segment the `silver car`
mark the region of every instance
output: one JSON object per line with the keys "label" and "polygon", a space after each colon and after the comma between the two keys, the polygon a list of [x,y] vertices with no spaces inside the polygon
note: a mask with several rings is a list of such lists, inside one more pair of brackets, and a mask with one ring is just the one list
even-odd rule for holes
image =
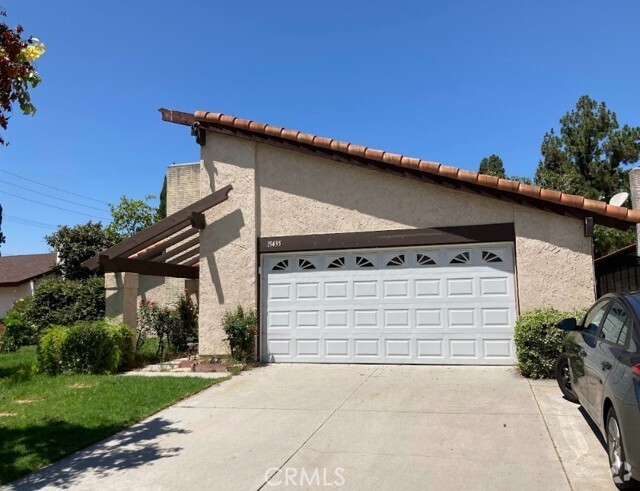
{"label": "silver car", "polygon": [[556,376],[561,389],[567,399],[581,404],[600,430],[606,439],[612,476],[619,489],[640,489],[640,292],[608,294],[597,301],[580,322],[572,318],[561,321],[557,326],[567,332],[563,351],[556,363]]}

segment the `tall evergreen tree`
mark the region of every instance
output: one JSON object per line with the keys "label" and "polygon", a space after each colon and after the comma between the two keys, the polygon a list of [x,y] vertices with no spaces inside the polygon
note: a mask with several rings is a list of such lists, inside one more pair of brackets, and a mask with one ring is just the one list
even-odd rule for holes
{"label": "tall evergreen tree", "polygon": [[545,134],[541,147],[542,157],[535,175],[535,183],[543,187],[584,196],[588,198],[607,201],[615,194],[628,188],[628,171],[624,166],[637,162],[640,158],[640,127],[620,126],[615,113],[607,108],[605,102],[599,103],[586,95],[579,98],[575,108],[560,119],[560,130],[559,135],[553,130]]}
{"label": "tall evergreen tree", "polygon": [[479,173],[498,177],[504,179],[506,178],[506,175],[502,159],[496,154],[493,154],[488,157],[483,158],[480,163],[479,168]]}
{"label": "tall evergreen tree", "polygon": [[[626,166],[640,160],[640,127],[620,126],[615,112],[609,110],[604,102],[600,103],[585,95],[579,98],[575,108],[560,119],[560,130],[558,135],[553,129],[545,134],[541,147],[542,157],[535,175],[535,183],[540,186],[582,196],[593,199],[607,201],[616,193],[629,190],[628,170]],[[610,253],[633,242],[635,233],[631,230],[623,231],[596,226],[594,238],[594,250],[596,257]]]}
{"label": "tall evergreen tree", "polygon": [[157,216],[158,220],[166,218],[167,214],[166,208],[167,188],[167,179],[165,175],[161,192],[159,198],[159,204],[157,212]]}

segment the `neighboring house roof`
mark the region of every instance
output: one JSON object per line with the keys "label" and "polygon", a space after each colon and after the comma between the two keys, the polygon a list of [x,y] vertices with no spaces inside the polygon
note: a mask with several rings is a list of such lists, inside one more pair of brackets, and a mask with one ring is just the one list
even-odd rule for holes
{"label": "neighboring house roof", "polygon": [[53,253],[6,256],[0,256],[0,286],[15,286],[30,280],[38,278],[52,272],[53,268],[56,264],[57,254]]}
{"label": "neighboring house roof", "polygon": [[184,125],[200,125],[207,130],[253,140],[352,164],[372,168],[480,194],[490,197],[536,207],[548,211],[577,218],[593,217],[597,223],[624,229],[635,223],[640,223],[640,211],[611,205],[604,202],[495,177],[419,159],[327,138],[224,114],[197,110],[194,114],[160,108],[163,120]]}
{"label": "neighboring house roof", "polygon": [[636,245],[637,244],[633,243],[606,255],[600,257],[595,260],[596,265],[604,263],[616,258],[623,256],[636,256]]}

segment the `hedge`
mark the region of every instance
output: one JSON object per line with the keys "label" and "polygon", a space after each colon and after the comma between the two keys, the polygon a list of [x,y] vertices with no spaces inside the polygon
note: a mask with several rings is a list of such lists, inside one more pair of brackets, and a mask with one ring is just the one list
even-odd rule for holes
{"label": "hedge", "polygon": [[80,321],[98,320],[104,318],[105,312],[105,295],[104,280],[101,276],[84,280],[65,280],[61,278],[53,278],[42,280],[38,285],[33,296],[33,302],[29,310],[28,317],[40,332],[52,325],[62,325],[67,326]]}
{"label": "hedge", "polygon": [[31,296],[15,303],[12,308],[8,311],[3,321],[5,327],[5,331],[0,337],[0,351],[12,351],[16,350],[22,346],[36,344],[38,339],[38,332],[37,328],[29,318],[29,313],[33,302]]}
{"label": "hedge", "polygon": [[584,315],[585,310],[579,310],[571,312],[564,312],[549,308],[543,308],[526,312],[519,317],[515,325],[515,342],[519,368],[523,376],[530,378],[551,378],[555,376],[554,365],[558,355],[562,352],[565,332],[555,327],[556,323],[565,318],[574,317],[580,321]]}
{"label": "hedge", "polygon": [[105,320],[90,322],[79,322],[69,327],[55,326],[46,331],[38,344],[38,366],[42,372],[53,375],[64,373],[87,373],[94,374],[115,373],[131,366],[134,356],[134,332],[127,326],[123,324],[110,324]]}

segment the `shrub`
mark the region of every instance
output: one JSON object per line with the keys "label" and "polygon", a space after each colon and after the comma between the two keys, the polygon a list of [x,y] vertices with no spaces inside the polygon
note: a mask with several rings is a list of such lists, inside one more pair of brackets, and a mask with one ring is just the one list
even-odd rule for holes
{"label": "shrub", "polygon": [[257,331],[258,322],[257,319],[257,314],[255,309],[244,309],[239,305],[234,313],[229,311],[225,313],[223,320],[223,327],[229,343],[232,357],[241,361],[245,361],[251,358],[254,353],[254,338]]}
{"label": "shrub", "polygon": [[155,302],[143,300],[140,304],[138,314],[136,347],[139,349],[143,344],[147,334],[151,334],[155,336],[158,342],[156,355],[162,359],[169,340],[170,333],[177,329],[177,325],[179,320],[173,311],[165,307],[158,306]]}
{"label": "shrub", "polygon": [[176,303],[175,315],[178,321],[172,324],[173,329],[169,333],[169,344],[178,352],[185,352],[188,347],[188,343],[197,342],[198,338],[198,306],[193,301],[189,293],[186,289]]}
{"label": "shrub", "polygon": [[564,312],[549,308],[543,308],[526,312],[519,317],[515,326],[515,340],[518,363],[522,375],[528,378],[554,378],[554,365],[558,355],[562,352],[565,333],[555,327],[556,323],[565,318],[574,317],[580,320],[584,314],[584,310],[569,312]]}
{"label": "shrub", "polygon": [[133,345],[134,335],[133,331],[124,324],[111,324],[102,320],[91,322],[79,322],[69,327],[57,326],[51,328],[43,335],[38,346],[38,362],[40,370],[49,374],[72,373],[88,373],[95,374],[114,373],[131,365],[134,351]]}
{"label": "shrub", "polygon": [[23,346],[36,344],[38,339],[38,332],[36,327],[28,318],[33,302],[31,296],[15,303],[6,315],[3,322],[5,326],[5,331],[0,337],[0,351],[14,351]]}
{"label": "shrub", "polygon": [[37,287],[34,293],[32,306],[29,311],[28,317],[38,330],[42,331],[52,325],[70,325],[80,321],[87,321],[103,319],[105,312],[105,298],[104,279],[99,276],[85,280],[65,280],[61,278],[53,278],[42,280]]}
{"label": "shrub", "polygon": [[49,329],[41,338],[38,344],[37,350],[38,366],[41,371],[48,374],[57,374],[63,372],[62,355],[63,344],[67,334],[68,328],[61,326],[57,326]]}

